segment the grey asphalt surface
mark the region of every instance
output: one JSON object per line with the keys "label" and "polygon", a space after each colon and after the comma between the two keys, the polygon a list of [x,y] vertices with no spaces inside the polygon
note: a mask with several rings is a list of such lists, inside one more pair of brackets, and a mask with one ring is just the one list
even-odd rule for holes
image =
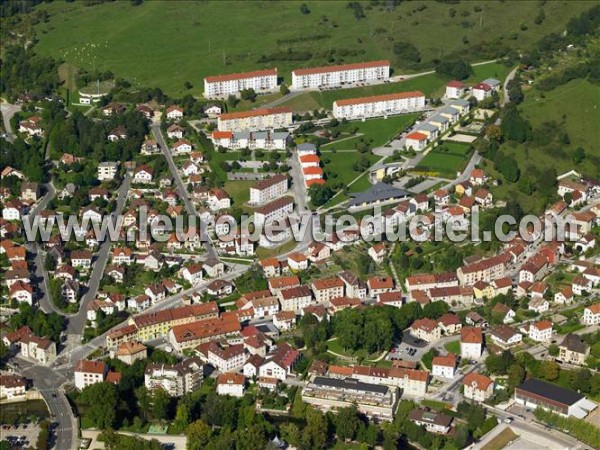
{"label": "grey asphalt surface", "polygon": [[[159,145],[163,154],[166,159],[172,175],[176,183],[178,192],[180,197],[184,202],[185,207],[188,214],[199,218],[198,213],[194,205],[191,201],[178,169],[174,162],[170,151],[164,139],[159,123],[154,123],[151,128],[156,141]],[[205,245],[208,256],[215,259],[219,259],[217,253],[209,237],[204,229],[201,229],[201,238]]]}
{"label": "grey asphalt surface", "polygon": [[[89,303],[95,299],[109,256],[111,240],[108,232],[104,241],[100,243],[100,247],[93,262],[87,291],[81,299],[79,311],[75,316],[71,316],[68,321],[67,334],[81,336],[84,330],[87,318],[87,311]],[[118,190],[117,204],[114,213],[114,218],[121,215],[127,198],[127,194],[133,178],[126,175]],[[116,219],[110,218],[114,221]]]}

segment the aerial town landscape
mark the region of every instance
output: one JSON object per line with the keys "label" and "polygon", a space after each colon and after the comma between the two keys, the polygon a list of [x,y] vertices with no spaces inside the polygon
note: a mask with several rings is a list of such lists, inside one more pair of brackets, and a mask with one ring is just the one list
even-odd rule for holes
{"label": "aerial town landscape", "polygon": [[279,1],[9,0],[0,2],[0,449],[301,449],[464,449],[600,449],[600,4],[589,1]]}

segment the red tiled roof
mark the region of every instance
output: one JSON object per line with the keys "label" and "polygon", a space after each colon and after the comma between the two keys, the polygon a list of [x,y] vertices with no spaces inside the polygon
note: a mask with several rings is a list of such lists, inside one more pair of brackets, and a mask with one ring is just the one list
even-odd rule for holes
{"label": "red tiled roof", "polygon": [[424,94],[420,91],[409,91],[407,92],[403,92],[388,94],[369,96],[357,98],[347,99],[338,100],[334,102],[338,107],[341,106],[369,103],[411,98],[424,97]]}
{"label": "red tiled roof", "polygon": [[416,140],[420,141],[427,140],[428,138],[428,136],[422,133],[418,132],[412,132],[406,136],[406,139]]}
{"label": "red tiled roof", "polygon": [[378,61],[373,61],[367,62],[346,64],[342,65],[326,66],[310,68],[299,69],[295,69],[291,72],[296,75],[306,75],[350,70],[365,68],[369,68],[383,66],[390,66],[390,62],[387,60],[380,60]]}
{"label": "red tiled roof", "polygon": [[277,67],[272,69],[267,69],[247,72],[228,74],[211,76],[205,77],[205,81],[210,83],[250,78],[275,75],[277,77]]}
{"label": "red tiled roof", "polygon": [[244,118],[249,117],[255,117],[259,116],[279,114],[286,113],[292,113],[291,108],[285,107],[277,107],[273,108],[263,108],[249,111],[245,111],[229,113],[221,114],[219,117],[220,120],[228,120]]}

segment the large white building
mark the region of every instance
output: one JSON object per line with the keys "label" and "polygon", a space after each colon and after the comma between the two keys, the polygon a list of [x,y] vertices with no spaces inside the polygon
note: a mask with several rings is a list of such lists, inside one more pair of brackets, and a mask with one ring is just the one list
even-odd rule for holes
{"label": "large white building", "polygon": [[267,224],[275,220],[283,219],[293,212],[294,203],[293,198],[289,196],[285,196],[277,199],[256,210],[254,214],[255,224],[259,226]]}
{"label": "large white building", "polygon": [[171,397],[179,397],[194,390],[199,387],[203,379],[203,366],[201,362],[198,358],[189,358],[175,365],[155,364],[149,364],[145,370],[145,387],[150,390],[158,388],[163,388]]}
{"label": "large white building", "polygon": [[250,187],[250,204],[261,204],[270,201],[283,195],[288,189],[288,181],[287,176],[280,174],[276,175],[257,182],[257,183]]}
{"label": "large white building", "polygon": [[275,108],[265,108],[249,111],[237,112],[222,114],[218,117],[218,131],[251,131],[270,130],[278,128],[287,128],[293,123],[292,110],[286,107],[277,107]]}
{"label": "large white building", "polygon": [[270,132],[266,131],[252,132],[244,131],[238,132],[214,130],[211,135],[211,140],[216,147],[223,147],[229,149],[239,149],[244,148],[255,149],[278,150],[286,150],[290,135],[288,132]]}
{"label": "large white building", "polygon": [[386,60],[375,61],[360,63],[321,67],[301,69],[296,69],[292,71],[292,84],[291,88],[294,90],[309,89],[324,87],[337,87],[347,84],[351,84],[364,82],[381,81],[389,79],[390,73],[390,62]]}
{"label": "large white building", "polygon": [[204,78],[204,97],[209,98],[224,98],[230,95],[238,95],[243,89],[253,89],[256,93],[271,91],[277,88],[277,68],[271,69],[261,70],[250,72],[211,76]]}
{"label": "large white building", "polygon": [[357,119],[386,116],[406,113],[419,110],[425,108],[425,95],[419,91],[411,91],[407,92],[403,92],[358,98],[337,100],[333,104],[333,114],[335,118]]}

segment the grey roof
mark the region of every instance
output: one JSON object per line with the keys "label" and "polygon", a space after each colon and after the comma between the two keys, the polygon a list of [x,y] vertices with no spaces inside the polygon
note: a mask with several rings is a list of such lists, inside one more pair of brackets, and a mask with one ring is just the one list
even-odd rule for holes
{"label": "grey roof", "polygon": [[357,194],[349,194],[354,197],[349,200],[348,206],[358,206],[367,203],[371,203],[403,198],[407,197],[411,194],[406,190],[400,189],[388,184],[380,182],[374,185],[365,191]]}
{"label": "grey roof", "polygon": [[560,345],[560,347],[565,347],[569,350],[582,354],[586,354],[588,348],[587,344],[583,341],[579,335],[572,334],[568,334],[564,339]]}
{"label": "grey roof", "polygon": [[361,382],[352,378],[340,379],[317,376],[312,383],[318,387],[326,387],[331,388],[373,393],[381,395],[385,395],[390,389],[386,386]]}
{"label": "grey roof", "polygon": [[456,99],[449,102],[450,107],[451,106],[455,105],[464,106],[469,106],[469,101],[464,99]]}
{"label": "grey roof", "polygon": [[271,138],[272,140],[283,139],[288,139],[289,135],[289,133],[287,132],[274,132],[271,134]]}
{"label": "grey roof", "polygon": [[440,110],[440,114],[445,114],[443,113],[455,115],[460,113],[460,111],[450,106],[446,106]]}
{"label": "grey roof", "polygon": [[254,139],[259,140],[257,139],[266,140],[268,137],[268,132],[264,131],[257,131],[259,132],[254,132],[253,135]]}
{"label": "grey roof", "polygon": [[409,414],[409,419],[416,421],[434,424],[439,426],[448,427],[453,422],[453,417],[439,413],[437,413],[418,408],[419,409],[412,410]]}
{"label": "grey roof", "polygon": [[248,131],[237,131],[239,132],[234,132],[234,139],[250,139],[250,132]]}
{"label": "grey roof", "polygon": [[495,87],[500,85],[502,83],[498,80],[493,78],[489,78],[484,80],[481,82],[487,84],[490,86]]}
{"label": "grey roof", "polygon": [[565,405],[570,406],[581,400],[584,396],[574,391],[560,387],[556,385],[545,382],[538,379],[530,378],[523,382],[518,388],[521,391],[539,396],[545,399],[551,400]]}
{"label": "grey roof", "polygon": [[438,114],[430,119],[430,122],[434,122],[443,123],[449,122],[449,119],[445,117]]}
{"label": "grey roof", "polygon": [[422,130],[430,132],[433,132],[438,130],[438,127],[435,125],[428,123],[423,123],[418,125],[414,128],[417,130]]}
{"label": "grey roof", "polygon": [[314,144],[310,143],[303,143],[297,145],[297,150],[300,151],[316,151],[316,147]]}
{"label": "grey roof", "polygon": [[99,163],[99,167],[117,167],[119,163],[117,162],[105,161],[107,162],[101,162]]}

